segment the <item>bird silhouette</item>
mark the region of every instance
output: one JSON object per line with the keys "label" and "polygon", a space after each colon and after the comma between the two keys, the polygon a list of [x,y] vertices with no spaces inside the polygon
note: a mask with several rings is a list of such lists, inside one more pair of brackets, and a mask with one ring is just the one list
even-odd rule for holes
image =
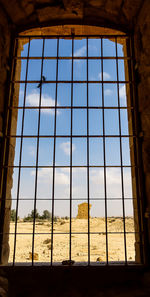
{"label": "bird silhouette", "polygon": [[46,80],[46,77],[44,76],[42,76],[42,79],[38,85],[37,88],[40,88],[42,86],[42,82],[43,84]]}

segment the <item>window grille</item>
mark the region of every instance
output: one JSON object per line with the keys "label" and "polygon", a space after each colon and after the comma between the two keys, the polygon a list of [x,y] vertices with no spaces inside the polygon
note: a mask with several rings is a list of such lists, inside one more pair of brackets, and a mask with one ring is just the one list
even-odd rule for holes
{"label": "window grille", "polygon": [[[132,71],[132,54],[130,48],[131,41],[129,36],[123,35],[115,36],[21,36],[16,39],[16,43],[11,83],[10,102],[8,108],[8,124],[6,128],[5,139],[16,142],[16,149],[14,162],[10,157],[4,159],[3,170],[14,168],[12,198],[6,188],[4,200],[12,200],[12,209],[15,209],[15,219],[11,226],[9,234],[10,246],[10,257],[9,262],[15,265],[19,262],[30,262],[32,266],[39,262],[46,262],[51,265],[67,260],[83,263],[89,265],[109,264],[119,262],[127,265],[136,261],[136,251],[135,246],[138,242],[141,249],[140,210],[138,204],[136,143],[137,139],[135,123],[135,110],[134,87]],[[48,221],[39,220],[37,213],[45,209],[49,210],[52,218]],[[30,236],[30,247],[26,255],[26,248],[19,257],[22,242],[26,244],[27,236]],[[30,218],[30,228],[28,221],[23,222],[23,216],[27,216],[27,212],[33,214]],[[14,118],[18,113],[18,122],[16,130]],[[20,42],[24,43],[24,50],[19,51]],[[127,50],[124,55],[122,44],[127,45]],[[82,219],[79,214],[79,207],[84,214]],[[40,253],[47,253],[47,258],[42,258]],[[42,248],[37,245],[40,241]],[[21,229],[25,223],[25,230]],[[42,230],[37,230],[40,225]]]}

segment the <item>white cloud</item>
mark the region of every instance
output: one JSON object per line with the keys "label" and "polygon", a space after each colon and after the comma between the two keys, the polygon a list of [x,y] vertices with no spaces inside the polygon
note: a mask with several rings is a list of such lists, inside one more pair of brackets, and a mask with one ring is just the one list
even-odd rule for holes
{"label": "white cloud", "polygon": [[19,96],[23,96],[24,95],[24,91],[21,89],[20,88]]}
{"label": "white cloud", "polygon": [[90,174],[91,180],[94,185],[103,184],[104,178],[104,174],[103,170],[94,170],[94,169],[90,171]]}
{"label": "white cloud", "polygon": [[[41,183],[48,183],[52,182],[53,175],[53,171],[52,168],[42,168],[38,170],[38,182]],[[55,173],[55,179],[56,185],[68,185],[70,180],[69,179],[68,169],[65,173],[65,170],[60,168],[61,169],[56,170]],[[32,170],[31,172],[31,176],[34,176],[35,174],[35,170]]]}
{"label": "white cloud", "polygon": [[[111,79],[111,77],[109,73],[105,72],[103,72],[103,80],[106,81]],[[102,79],[102,71],[101,74],[100,72],[98,76],[101,81]]]}
{"label": "white cloud", "polygon": [[[63,150],[66,155],[70,155],[70,142],[68,141],[69,142],[64,142],[60,144],[60,148]],[[75,149],[75,146],[76,145],[72,144],[72,153]]]}
{"label": "white cloud", "polygon": [[125,84],[123,85],[119,88],[119,94],[121,99],[126,99],[126,93]]}
{"label": "white cloud", "polygon": [[[86,46],[84,46],[80,48],[75,51],[74,56],[76,57],[80,57],[81,55],[81,57],[86,55],[87,53],[87,51]],[[89,45],[88,48],[90,51],[96,54],[100,51],[99,50],[96,46],[92,45]]]}
{"label": "white cloud", "polygon": [[63,172],[60,168],[57,172],[56,179],[56,185],[69,185],[70,179],[69,178],[69,174],[67,173],[70,173],[66,171],[65,173],[63,169]]}
{"label": "white cloud", "polygon": [[106,89],[104,92],[106,96],[109,96],[113,94],[113,91],[109,89]]}
{"label": "white cloud", "polygon": [[[39,93],[34,90],[32,93],[27,96],[27,101],[30,106],[33,106],[38,107],[39,105]],[[55,106],[55,100],[51,97],[46,94],[43,94],[41,98],[41,107],[43,106],[50,107]],[[54,114],[54,110],[52,109],[41,109],[41,113],[42,112],[46,114],[50,114],[52,115]]]}
{"label": "white cloud", "polygon": [[78,57],[82,56],[86,54],[86,46],[84,46],[80,48],[74,52],[74,56],[77,57]]}
{"label": "white cloud", "polygon": [[[106,171],[106,180],[107,192],[108,198],[121,198],[122,196],[121,177],[121,175],[120,168],[107,168]],[[98,169],[96,170],[94,169],[90,171],[91,187],[91,192],[96,193],[93,195],[96,195],[100,193],[101,193],[103,197],[104,181],[104,173],[103,169]],[[124,179],[124,192],[126,197],[132,197],[131,174],[130,170],[125,170],[124,173],[123,177]]]}
{"label": "white cloud", "polygon": [[[110,190],[111,187],[112,195],[115,189],[115,193],[120,192],[121,186],[121,175],[120,168],[107,168],[106,173],[106,183]],[[90,183],[94,188],[97,186],[103,186],[104,184],[104,173],[103,169],[93,169],[91,170],[90,171]],[[56,179],[55,180],[57,185],[68,185],[70,181],[69,176],[70,169],[68,168],[59,168],[55,170],[55,174]],[[86,169],[84,168],[75,168],[73,169],[74,179],[74,186],[77,187],[85,187],[86,183]],[[52,178],[53,172],[52,168],[42,168],[38,170],[38,181],[43,183],[49,183]],[[124,171],[124,178],[126,186],[130,188],[131,186],[131,175],[130,171],[126,171],[125,173]],[[35,170],[31,170],[31,176],[35,176]]]}
{"label": "white cloud", "polygon": [[69,174],[70,172],[70,168],[61,168],[61,172],[66,173],[64,174]]}
{"label": "white cloud", "polygon": [[35,156],[36,152],[36,147],[34,146],[29,146],[28,149],[28,151],[31,156]]}
{"label": "white cloud", "polygon": [[[90,196],[91,198],[90,203],[92,204],[91,213],[92,216],[103,216],[103,210],[105,206],[103,200],[96,202],[95,203],[94,198],[104,198],[104,169],[93,168],[95,169],[90,169]],[[55,198],[70,198],[70,168],[55,168]],[[121,177],[121,173],[119,168],[106,168],[106,174],[107,198],[122,198]],[[37,197],[42,198],[51,198],[52,193],[53,168],[38,168],[38,178]],[[87,169],[83,168],[73,168],[73,183],[72,188],[73,198],[87,199]],[[21,186],[20,197],[33,197],[35,189],[35,170],[31,170],[24,173],[23,177],[21,180]],[[132,198],[131,174],[131,170],[127,169],[124,172],[124,185],[125,197]],[[120,199],[118,203],[115,199],[110,203],[108,199],[108,208],[109,216],[114,215],[120,215],[122,208],[118,205],[122,205],[121,199]],[[131,203],[125,200],[126,211],[126,215],[132,215],[132,210]],[[63,208],[60,208],[57,214],[61,216],[63,215],[64,210],[68,206],[68,202],[64,201]],[[83,202],[81,201],[76,201],[73,205],[73,212],[75,217],[77,214],[77,205]],[[12,192],[13,197],[15,197],[15,189]],[[25,210],[22,210],[22,216],[24,216]],[[76,211],[75,208],[75,203],[76,205]]]}

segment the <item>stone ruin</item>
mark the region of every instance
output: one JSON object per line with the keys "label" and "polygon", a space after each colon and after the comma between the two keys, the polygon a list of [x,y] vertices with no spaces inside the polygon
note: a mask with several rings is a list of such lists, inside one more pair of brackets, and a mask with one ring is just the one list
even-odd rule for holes
{"label": "stone ruin", "polygon": [[[88,203],[84,202],[86,203],[79,204],[78,207],[78,212],[77,219],[88,219]],[[89,210],[90,210],[92,205],[90,203],[89,206]]]}

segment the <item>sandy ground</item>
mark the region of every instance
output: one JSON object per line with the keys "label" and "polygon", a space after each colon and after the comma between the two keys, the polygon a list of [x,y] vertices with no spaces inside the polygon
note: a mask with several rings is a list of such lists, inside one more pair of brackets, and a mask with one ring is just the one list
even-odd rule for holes
{"label": "sandy ground", "polygon": [[[106,235],[102,233],[105,232],[105,218],[90,218],[90,232],[95,232],[98,234],[90,234],[90,260],[93,262],[106,262]],[[122,219],[113,217],[108,219],[108,232],[116,232],[115,234],[108,233],[108,261],[125,261],[124,242],[124,234],[117,233],[118,232],[123,232],[124,228]],[[37,222],[35,228],[35,235],[34,252],[37,253],[35,262],[50,262],[51,252],[51,223],[47,221],[42,222]],[[69,259],[69,234],[61,234],[64,233],[69,233],[69,229],[70,225],[69,220],[59,219],[54,225],[54,235],[53,258],[54,263]],[[16,245],[16,253],[15,262],[31,262],[32,242],[33,222],[18,222],[17,233],[25,233],[23,234],[17,234]],[[88,258],[88,234],[72,234],[72,259],[76,262],[87,262]],[[135,234],[126,234],[127,252],[127,261],[135,261],[135,249],[134,245],[135,241]],[[76,219],[72,218],[72,232],[87,232],[88,230],[87,220],[83,219]],[[126,220],[126,232],[134,232],[134,225],[133,218],[129,217]],[[14,247],[14,235],[10,235],[9,241],[10,245],[10,253],[9,262],[12,262]],[[14,233],[15,227],[15,223],[10,223],[10,233]]]}

